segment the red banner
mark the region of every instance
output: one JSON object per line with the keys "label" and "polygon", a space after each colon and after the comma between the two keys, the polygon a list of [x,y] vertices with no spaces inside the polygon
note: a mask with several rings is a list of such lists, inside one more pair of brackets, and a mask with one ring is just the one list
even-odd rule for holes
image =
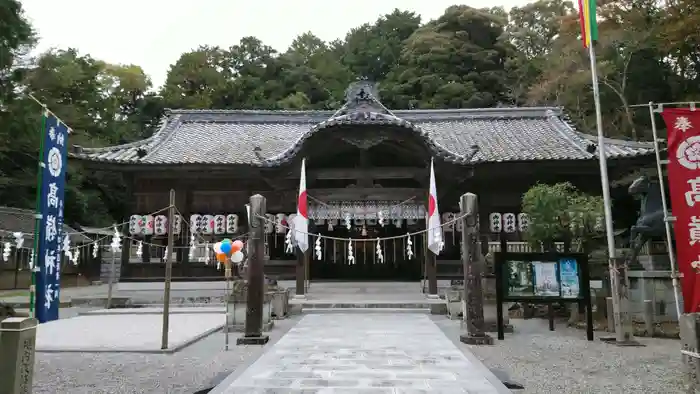
{"label": "red banner", "polygon": [[670,108],[663,110],[662,114],[668,130],[668,175],[672,213],[675,218],[674,228],[676,244],[676,253],[681,280],[684,309],[685,313],[700,312],[700,112],[690,109]]}

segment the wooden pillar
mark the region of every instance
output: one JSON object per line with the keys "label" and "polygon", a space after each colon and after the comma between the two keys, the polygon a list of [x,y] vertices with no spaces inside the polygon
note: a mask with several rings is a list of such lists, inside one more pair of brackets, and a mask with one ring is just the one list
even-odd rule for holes
{"label": "wooden pillar", "polygon": [[484,268],[484,262],[479,253],[477,244],[478,232],[477,224],[478,206],[477,196],[472,193],[466,193],[460,197],[460,206],[463,226],[462,237],[462,259],[464,267],[464,298],[466,305],[464,319],[466,323],[466,332],[460,335],[460,342],[475,345],[493,345],[493,338],[485,333],[484,310],[484,299],[482,285],[482,280]]}
{"label": "wooden pillar", "polygon": [[263,317],[264,287],[264,220],[260,218],[265,217],[266,209],[266,202],[263,196],[256,194],[250,198],[250,226],[252,230],[249,238],[250,248],[250,253],[248,259],[248,285],[246,309],[245,331],[244,336],[237,339],[237,345],[264,345],[269,341],[269,337],[262,334]]}
{"label": "wooden pillar", "polygon": [[306,266],[306,262],[308,258],[308,249],[306,253],[301,252],[298,248],[295,247],[296,251],[296,268],[295,272],[296,276],[295,295],[295,298],[305,298],[305,284]]}
{"label": "wooden pillar", "polygon": [[[423,249],[425,269],[425,273],[427,277],[428,287],[427,296],[430,298],[438,298],[437,279],[436,259],[436,255],[429,250],[428,245],[428,233],[426,232],[423,237]],[[429,224],[427,216],[426,217],[426,229]]]}

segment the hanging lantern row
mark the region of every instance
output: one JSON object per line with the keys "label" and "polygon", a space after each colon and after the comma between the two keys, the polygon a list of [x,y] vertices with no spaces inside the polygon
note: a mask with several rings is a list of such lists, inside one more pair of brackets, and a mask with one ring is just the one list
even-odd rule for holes
{"label": "hanging lantern row", "polygon": [[[169,218],[165,215],[131,215],[129,221],[129,231],[130,235],[162,235],[167,234],[168,228],[167,224]],[[182,222],[181,216],[175,215],[172,229],[174,234],[178,234],[181,232]]]}
{"label": "hanging lantern row", "polygon": [[[526,232],[531,222],[530,216],[525,213],[518,213],[517,215],[513,213],[502,213],[494,212],[489,215],[490,232],[499,233],[502,231],[508,233],[513,233],[517,231]],[[573,231],[580,227],[583,219],[583,213],[578,215],[582,220],[571,220],[569,226],[572,231]],[[597,217],[594,226],[596,230],[601,231],[603,228],[603,217]],[[575,218],[578,216],[573,213],[569,213],[570,218]]]}
{"label": "hanging lantern row", "polygon": [[524,213],[515,214],[513,213],[502,213],[494,212],[489,215],[489,228],[491,232],[498,233],[502,232],[511,233],[518,231],[522,232],[526,231],[530,223],[530,219],[528,215]]}

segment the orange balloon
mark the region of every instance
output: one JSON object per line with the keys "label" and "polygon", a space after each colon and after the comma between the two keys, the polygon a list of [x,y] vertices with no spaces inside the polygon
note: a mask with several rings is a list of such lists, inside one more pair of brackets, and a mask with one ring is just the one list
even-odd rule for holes
{"label": "orange balloon", "polygon": [[234,247],[238,247],[237,251],[240,250],[242,250],[244,248],[244,244],[243,241],[239,240],[237,240],[232,243],[233,248]]}
{"label": "orange balloon", "polygon": [[218,253],[217,255],[216,253],[216,258],[218,262],[222,262],[222,263],[226,261],[226,255],[222,253]]}
{"label": "orange balloon", "polygon": [[[234,242],[231,246],[231,254],[233,254],[241,250],[242,248],[243,247],[235,243]],[[237,240],[236,242],[238,242]]]}

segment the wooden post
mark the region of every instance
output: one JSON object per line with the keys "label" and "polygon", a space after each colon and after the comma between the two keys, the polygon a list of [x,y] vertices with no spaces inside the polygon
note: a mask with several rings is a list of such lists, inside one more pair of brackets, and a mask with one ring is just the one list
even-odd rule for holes
{"label": "wooden post", "polygon": [[[428,284],[428,291],[427,298],[438,298],[437,280],[436,271],[436,255],[429,250],[428,246],[428,242],[429,234],[425,233],[423,237],[424,260],[426,277]],[[428,228],[429,224],[429,219],[426,213],[426,230],[431,231],[432,229]]]}
{"label": "wooden post", "polygon": [[250,222],[251,232],[249,240],[250,246],[250,254],[248,257],[248,285],[246,309],[245,329],[244,336],[237,339],[237,345],[264,345],[269,341],[269,337],[262,334],[263,317],[264,291],[264,223],[263,219],[266,213],[266,201],[263,196],[256,194],[250,198]]}
{"label": "wooden post", "polygon": [[472,193],[466,193],[460,197],[460,206],[463,226],[462,237],[462,259],[465,273],[464,282],[464,297],[466,305],[464,318],[467,332],[460,335],[460,341],[467,344],[478,345],[493,345],[493,338],[484,332],[484,312],[483,307],[484,299],[482,287],[482,279],[484,268],[484,260],[480,258],[477,244],[478,232],[477,224],[478,206],[477,196]]}
{"label": "wooden post", "polygon": [[172,268],[172,257],[175,244],[174,237],[174,233],[172,230],[172,223],[174,222],[175,212],[175,190],[171,189],[169,197],[168,222],[168,240],[165,270],[164,286],[163,305],[161,349],[165,351],[168,347],[169,323],[170,296],[171,292]]}
{"label": "wooden post", "polygon": [[12,317],[0,322],[0,375],[0,394],[23,394],[32,392],[36,333],[37,322],[34,318]]}
{"label": "wooden post", "polygon": [[18,278],[20,263],[20,250],[16,248],[15,248],[12,254],[14,257],[14,267],[15,265],[14,274],[14,284],[13,289],[17,289],[18,287]]}
{"label": "wooden post", "polygon": [[306,297],[305,294],[305,270],[306,254],[302,252],[297,248],[295,246],[296,254],[296,277],[295,294],[294,298],[298,298],[302,299]]}

